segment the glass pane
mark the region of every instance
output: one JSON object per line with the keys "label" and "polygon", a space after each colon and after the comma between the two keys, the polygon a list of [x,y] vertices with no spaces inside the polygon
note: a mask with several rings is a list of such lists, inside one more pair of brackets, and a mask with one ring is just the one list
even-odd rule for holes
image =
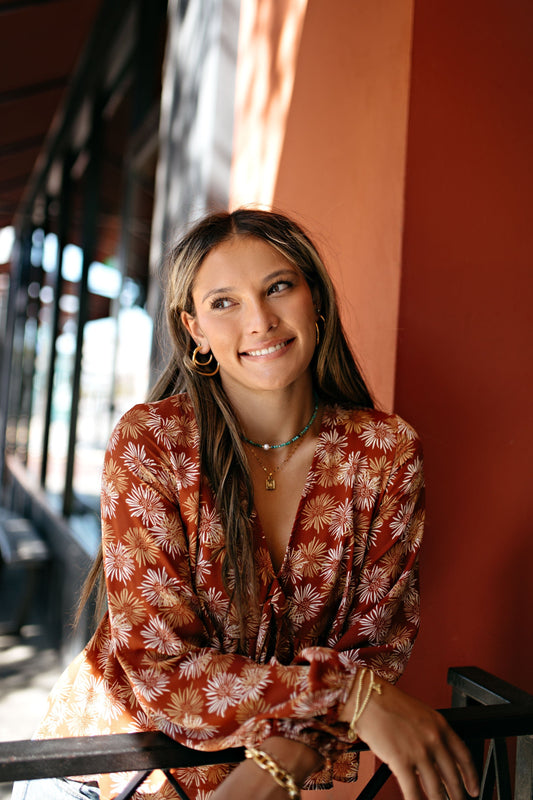
{"label": "glass pane", "polygon": [[37,336],[36,341],[33,383],[32,413],[30,424],[28,452],[28,469],[32,472],[36,479],[40,481],[42,458],[42,448],[44,431],[48,385],[49,366],[52,346],[52,334],[54,310],[54,284],[57,255],[57,236],[51,232],[44,237],[42,252],[42,270],[40,282],[36,282],[28,287],[28,293],[31,297],[35,296],[39,303]]}
{"label": "glass pane", "polygon": [[56,340],[55,353],[55,366],[53,382],[51,416],[49,434],[48,459],[48,466],[46,478],[46,488],[57,497],[58,505],[60,507],[64,486],[69,434],[70,416],[72,397],[72,384],[75,358],[77,325],[73,319],[68,319],[61,327],[61,332]]}

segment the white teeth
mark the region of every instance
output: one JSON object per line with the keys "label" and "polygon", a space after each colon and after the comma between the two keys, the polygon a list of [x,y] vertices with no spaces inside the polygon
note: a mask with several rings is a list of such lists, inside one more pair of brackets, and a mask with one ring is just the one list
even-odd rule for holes
{"label": "white teeth", "polygon": [[247,355],[254,356],[260,356],[270,354],[279,350],[283,348],[286,344],[286,342],[283,342],[273,346],[259,350],[247,351]]}

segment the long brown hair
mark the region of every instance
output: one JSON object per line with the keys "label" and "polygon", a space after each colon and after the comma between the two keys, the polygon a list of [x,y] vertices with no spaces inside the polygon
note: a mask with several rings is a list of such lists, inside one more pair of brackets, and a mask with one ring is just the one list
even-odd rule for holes
{"label": "long brown hair", "polygon": [[[191,358],[195,344],[181,320],[181,311],[195,315],[192,292],[196,276],[207,254],[216,246],[234,237],[254,237],[268,243],[299,269],[307,281],[320,314],[320,341],[311,363],[314,392],[323,403],[335,403],[348,408],[358,407],[372,408],[373,402],[347,340],[340,320],[334,287],[315,245],[300,226],[286,216],[277,212],[242,208],[235,211],[212,214],[197,223],[172,249],[167,260],[166,316],[173,350],[166,368],[150,394],[149,401],[156,401],[180,392],[187,392],[193,405],[200,432],[200,462],[202,471],[212,487],[225,532],[223,575],[226,588],[232,596],[239,624],[241,648],[244,644],[247,617],[254,612],[256,579],[252,543],[251,515],[253,508],[253,489],[242,441],[242,430],[225,393],[219,375],[207,378],[195,371]],[[87,598],[95,582],[102,573],[101,557],[89,577],[82,601]]]}

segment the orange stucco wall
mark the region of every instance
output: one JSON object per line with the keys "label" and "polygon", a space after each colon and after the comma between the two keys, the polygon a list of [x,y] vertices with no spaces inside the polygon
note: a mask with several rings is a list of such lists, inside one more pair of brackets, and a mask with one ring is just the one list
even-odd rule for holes
{"label": "orange stucco wall", "polygon": [[[410,0],[398,4],[395,0],[336,0],[333,14],[330,0],[313,0],[307,3],[283,0],[289,10],[285,26],[264,12],[271,5],[260,0],[246,0],[244,38],[240,44],[237,86],[237,110],[232,192],[232,205],[244,202],[270,203],[298,217],[317,238],[338,288],[346,328],[373,391],[382,405],[392,406],[396,352],[396,334],[399,297],[403,201],[412,6]],[[268,162],[277,173],[258,183],[255,178],[264,168],[260,158],[250,165],[249,153],[256,144],[272,136],[273,110],[280,106],[279,97],[285,71],[291,82],[290,104],[277,119],[282,128],[277,160]],[[263,99],[263,115],[254,97],[253,86],[264,84],[270,78],[273,91]],[[278,56],[298,17],[298,35],[292,37],[293,49],[284,49],[285,70],[280,70]],[[260,63],[270,64],[269,76],[261,75]],[[265,41],[270,42],[270,59],[264,57]],[[249,64],[255,60],[255,75]],[[249,80],[242,81],[244,71]]]}
{"label": "orange stucco wall", "polygon": [[428,489],[428,520],[422,568],[423,584],[422,630],[404,683],[436,706],[445,704],[450,697],[444,686],[448,665],[474,663],[533,692],[533,510],[531,482],[533,359],[532,339],[533,237],[531,190],[533,183],[533,7],[528,0],[434,0],[416,5],[414,32],[406,191],[406,209],[396,399],[396,408],[414,421],[425,442]]}

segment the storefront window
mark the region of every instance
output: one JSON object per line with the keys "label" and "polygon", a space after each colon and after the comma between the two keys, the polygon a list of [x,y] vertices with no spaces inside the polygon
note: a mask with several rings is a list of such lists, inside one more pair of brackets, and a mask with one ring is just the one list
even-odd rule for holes
{"label": "storefront window", "polygon": [[100,485],[100,475],[106,446],[112,430],[122,413],[135,403],[144,399],[147,389],[152,331],[152,321],[144,309],[131,302],[135,294],[132,290],[132,281],[126,280],[126,288],[122,291],[120,273],[112,267],[94,264],[89,271],[89,285],[91,286],[91,271],[94,267],[92,287],[100,290],[99,298],[108,297],[118,306],[118,314],[89,321],[85,326],[83,345],[83,365],[80,390],[74,484],[76,497],[90,508],[98,508]]}
{"label": "storefront window", "polygon": [[[161,70],[166,30],[166,2],[132,3],[116,36],[122,44],[102,54],[98,79],[81,100],[79,95],[71,129],[61,131],[53,157],[28,206],[23,230],[18,234],[21,254],[15,271],[16,314],[9,306],[12,373],[5,392],[8,409],[4,434],[8,452],[23,461],[31,479],[44,491],[52,509],[68,518],[71,530],[89,552],[94,552],[98,543],[100,479],[105,449],[115,423],[128,408],[146,398],[149,382],[153,324],[146,307],[150,278],[150,243],[157,161]],[[0,231],[0,344],[8,309],[9,271],[1,269],[3,254],[15,233]]]}

